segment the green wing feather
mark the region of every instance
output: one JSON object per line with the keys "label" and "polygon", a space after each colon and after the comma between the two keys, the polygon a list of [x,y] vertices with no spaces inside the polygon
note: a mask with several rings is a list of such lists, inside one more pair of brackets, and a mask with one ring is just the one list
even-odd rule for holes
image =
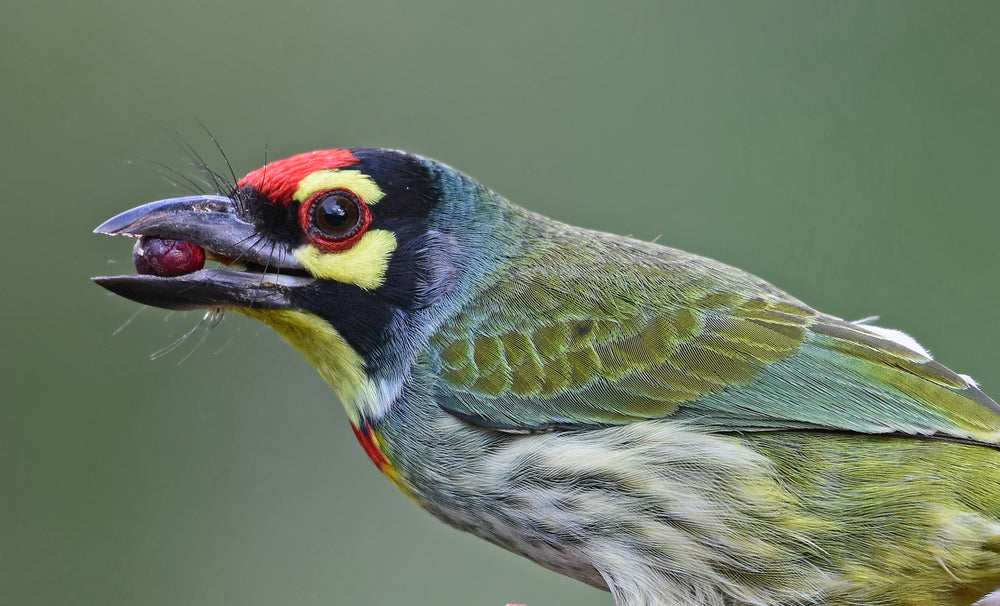
{"label": "green wing feather", "polygon": [[431,357],[440,370],[439,404],[454,415],[483,426],[515,432],[622,424],[644,419],[673,418],[723,431],[802,428],[823,428],[875,433],[939,434],[992,443],[1000,439],[1000,408],[974,384],[926,356],[862,325],[821,314],[754,276],[719,263],[667,248],[563,226],[557,233],[546,234],[545,244],[518,260],[433,337]]}

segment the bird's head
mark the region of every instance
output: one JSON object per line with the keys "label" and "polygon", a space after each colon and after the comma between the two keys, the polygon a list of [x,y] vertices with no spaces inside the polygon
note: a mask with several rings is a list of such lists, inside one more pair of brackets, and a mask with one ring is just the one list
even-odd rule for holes
{"label": "bird's head", "polygon": [[97,283],[115,293],[141,303],[170,309],[229,308],[261,320],[277,329],[311,360],[345,402],[358,399],[381,367],[398,368],[409,344],[416,348],[436,318],[447,312],[449,304],[476,284],[509,239],[499,236],[511,207],[471,179],[437,162],[396,151],[373,149],[336,149],[306,153],[271,163],[244,176],[227,195],[202,195],[151,202],[120,214],[96,228],[96,233],[188,241],[197,245],[222,265],[171,277],[141,274],[94,278]]}

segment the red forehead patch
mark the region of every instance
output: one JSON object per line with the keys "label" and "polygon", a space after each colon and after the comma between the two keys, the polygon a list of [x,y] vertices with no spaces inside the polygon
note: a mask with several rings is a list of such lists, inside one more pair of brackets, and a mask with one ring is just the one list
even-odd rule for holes
{"label": "red forehead patch", "polygon": [[238,186],[252,186],[275,203],[285,206],[290,205],[301,180],[317,170],[334,169],[358,163],[358,160],[350,150],[342,149],[333,149],[308,152],[270,163],[248,174],[238,182]]}

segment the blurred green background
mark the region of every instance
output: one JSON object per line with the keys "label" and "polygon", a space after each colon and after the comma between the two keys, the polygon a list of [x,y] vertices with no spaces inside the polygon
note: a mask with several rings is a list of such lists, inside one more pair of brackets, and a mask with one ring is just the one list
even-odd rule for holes
{"label": "blurred green background", "polygon": [[148,357],[194,326],[200,316],[147,309],[116,335],[138,306],[106,294],[88,276],[131,270],[130,242],[90,234],[102,219],[141,202],[188,193],[158,176],[156,162],[195,175],[178,141],[187,141],[221,171],[225,166],[198,122],[215,133],[241,175],[269,159],[312,149],[356,145],[391,146],[429,155],[461,168],[519,203],[568,222],[660,241],[747,268],[823,310],[851,319],[880,313],[883,324],[913,333],[943,361],[1000,395],[1000,331],[997,320],[1000,204],[1000,4],[993,2],[625,2],[393,2],[180,0],[160,3],[60,1],[6,5],[0,28],[2,243],[5,258],[0,387],[0,604],[202,605],[251,604],[564,605],[610,604],[610,597],[435,522],[379,475],[355,442],[340,406],[312,369],[271,332],[235,315],[155,362]]}

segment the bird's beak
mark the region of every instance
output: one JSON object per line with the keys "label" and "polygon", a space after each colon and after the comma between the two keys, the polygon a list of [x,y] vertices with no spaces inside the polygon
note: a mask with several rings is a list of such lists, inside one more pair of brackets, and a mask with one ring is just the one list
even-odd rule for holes
{"label": "bird's beak", "polygon": [[203,269],[175,277],[136,274],[92,278],[96,283],[119,295],[141,303],[169,309],[221,308],[293,309],[296,290],[313,283],[287,246],[264,237],[253,224],[242,218],[233,200],[224,196],[204,195],[161,200],[133,208],[110,219],[95,229],[95,233],[136,237],[140,236],[189,241],[204,248],[207,256],[220,262],[226,267],[218,269]]}

